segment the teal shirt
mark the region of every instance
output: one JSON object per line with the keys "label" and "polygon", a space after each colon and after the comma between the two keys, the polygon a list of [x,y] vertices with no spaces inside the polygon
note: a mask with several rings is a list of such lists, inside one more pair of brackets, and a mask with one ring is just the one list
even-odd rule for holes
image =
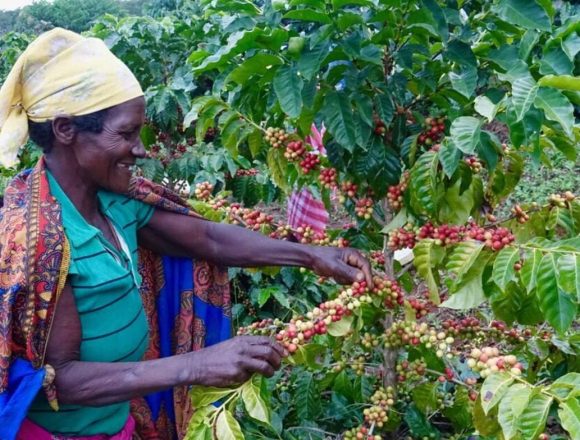
{"label": "teal shirt", "polygon": [[[88,362],[128,362],[141,360],[148,345],[148,326],[139,291],[141,280],[137,270],[137,230],[148,223],[154,211],[153,207],[120,194],[101,191],[98,195],[101,212],[107,217],[126,243],[128,252],[119,251],[106,239],[100,230],[86,222],[51,174],[47,172],[51,193],[61,203],[64,229],[71,246],[71,262],[68,277],[75,299],[82,327],[82,339],[80,349],[80,360]],[[52,433],[73,436],[85,436],[101,434],[113,435],[121,430],[129,416],[129,402],[96,407],[87,407],[76,405],[62,405],[58,413],[51,410],[42,391],[37,397],[28,414],[29,419]]]}

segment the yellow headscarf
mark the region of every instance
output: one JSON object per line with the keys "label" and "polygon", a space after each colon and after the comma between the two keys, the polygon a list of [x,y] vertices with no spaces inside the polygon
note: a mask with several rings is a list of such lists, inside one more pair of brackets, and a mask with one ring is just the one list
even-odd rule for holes
{"label": "yellow headscarf", "polygon": [[59,116],[81,116],[119,104],[144,94],[135,77],[125,64],[112,54],[101,40],[94,38],[86,38],[67,30],[57,28],[43,34],[30,44],[18,59],[0,90],[0,166],[9,167],[16,165],[19,148],[25,144],[28,138],[28,119],[35,122],[44,122]]}

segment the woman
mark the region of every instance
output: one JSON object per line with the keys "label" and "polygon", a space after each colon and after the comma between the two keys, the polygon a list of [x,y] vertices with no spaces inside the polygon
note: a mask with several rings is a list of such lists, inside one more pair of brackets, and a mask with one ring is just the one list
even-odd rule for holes
{"label": "woman", "polygon": [[[188,210],[174,195],[150,182],[132,178],[136,160],[146,155],[139,134],[145,118],[145,98],[135,76],[99,41],[57,28],[40,36],[20,57],[0,92],[0,162],[11,167],[28,136],[43,148],[44,156],[33,170],[18,176],[6,191],[1,219],[0,286],[0,423],[0,438],[41,439],[76,437],[91,438],[172,438],[176,429],[167,425],[177,422],[180,435],[187,420],[187,386],[194,384],[223,387],[243,382],[255,373],[271,376],[280,365],[284,349],[267,337],[237,337],[194,352],[204,345],[203,341],[183,343],[183,334],[195,339],[197,324],[211,326],[219,317],[211,307],[227,314],[227,280],[223,273],[197,260],[191,286],[170,319],[175,321],[174,351],[168,354],[168,337],[160,324],[164,311],[154,309],[154,295],[172,283],[154,286],[155,254],[204,260],[223,266],[291,265],[309,267],[321,276],[331,276],[344,283],[371,278],[369,264],[356,250],[316,247],[274,240],[238,227],[205,221]],[[141,397],[173,388],[173,405],[161,405],[159,400]],[[209,307],[205,323],[197,320],[198,308]]]}

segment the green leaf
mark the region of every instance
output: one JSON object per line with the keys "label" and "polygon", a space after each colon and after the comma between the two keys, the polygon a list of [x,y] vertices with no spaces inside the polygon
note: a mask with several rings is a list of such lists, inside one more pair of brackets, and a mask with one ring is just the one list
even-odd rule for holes
{"label": "green leaf", "polygon": [[551,87],[555,89],[566,90],[573,92],[580,92],[580,77],[576,76],[566,75],[547,75],[539,79],[538,84],[543,87]]}
{"label": "green leaf", "polygon": [[386,234],[395,229],[405,226],[409,220],[409,217],[406,209],[403,207],[397,214],[390,223],[385,226],[381,231],[382,234]]}
{"label": "green leaf", "polygon": [[482,275],[485,268],[485,263],[475,269],[473,272],[473,276],[468,279],[470,280],[463,284],[445,301],[440,306],[456,310],[467,310],[478,307],[485,301],[482,282]]}
{"label": "green leaf", "polygon": [[455,146],[461,151],[466,154],[475,154],[476,148],[480,141],[482,121],[476,118],[468,116],[463,116],[454,120],[451,126],[450,131],[451,138]]}
{"label": "green leaf", "polygon": [[250,133],[248,137],[248,144],[252,157],[256,157],[261,151],[263,144],[263,135],[259,129],[256,129]]}
{"label": "green leaf", "polygon": [[538,250],[533,250],[527,252],[526,256],[523,261],[522,267],[520,271],[520,275],[523,283],[528,293],[530,293],[536,286],[537,275],[539,267],[540,262],[542,258],[542,253]]}
{"label": "green leaf", "polygon": [[286,171],[286,167],[287,161],[284,156],[284,149],[280,148],[269,148],[267,155],[267,163],[270,175],[274,183],[279,187],[285,191],[289,189],[289,185],[287,181]]}
{"label": "green leaf", "polygon": [[537,275],[537,288],[536,290],[540,305],[540,309],[544,314],[548,322],[560,333],[565,332],[570,326],[573,321],[576,314],[576,307],[570,295],[559,288],[557,281],[557,268],[554,253],[547,253],[542,259],[540,263]]}
{"label": "green leaf", "polygon": [[445,254],[444,249],[438,246],[435,246],[433,240],[426,239],[418,242],[413,249],[414,259],[414,264],[420,276],[424,278],[426,282],[430,293],[429,298],[434,304],[439,304],[440,300],[438,286],[438,276],[435,278],[437,271],[437,266],[442,260]]}
{"label": "green leaf", "polygon": [[422,0],[423,5],[430,11],[434,21],[437,26],[437,30],[442,41],[445,42],[449,39],[449,32],[447,19],[445,14],[443,10],[439,5],[436,0]]}
{"label": "green leaf", "polygon": [[214,406],[204,406],[206,407],[197,408],[190,420],[188,425],[184,440],[213,440],[212,429],[207,418],[217,410]]}
{"label": "green leaf", "polygon": [[540,64],[540,73],[543,75],[571,75],[573,71],[574,65],[568,56],[561,47],[553,47],[543,54]]}
{"label": "green leaf", "polygon": [[455,90],[465,97],[469,98],[473,95],[477,85],[478,77],[478,72],[476,67],[468,66],[464,66],[457,72],[449,72],[449,78],[454,90]]}
{"label": "green leaf", "polygon": [[577,398],[571,398],[566,401],[561,403],[558,412],[562,427],[569,433],[572,439],[576,439],[580,438],[580,404]]}
{"label": "green leaf", "polygon": [[455,246],[449,257],[446,268],[455,278],[455,284],[460,285],[464,280],[465,275],[468,273],[475,263],[484,247],[484,244],[480,242],[472,240],[467,240]]}
{"label": "green leaf", "polygon": [[453,405],[449,407],[449,406],[443,409],[443,415],[452,422],[457,432],[473,428],[473,425],[469,393],[467,389],[463,387],[457,387],[455,391]]}
{"label": "green leaf", "polygon": [[441,143],[441,147],[439,149],[439,161],[443,167],[443,171],[447,177],[451,178],[457,169],[459,165],[459,161],[461,160],[461,154],[457,148],[453,143],[446,139]]}
{"label": "green leaf", "polygon": [[262,377],[258,375],[254,375],[249,381],[242,385],[241,390],[241,398],[248,413],[252,418],[267,424],[270,424],[270,408],[260,395]]}
{"label": "green leaf", "polygon": [[482,386],[480,394],[481,394],[481,403],[483,411],[487,415],[492,408],[499,403],[502,398],[503,397],[514,380],[508,373],[498,372],[489,375],[485,380]]}
{"label": "green leaf", "polygon": [[282,66],[276,73],[273,80],[273,87],[281,107],[284,112],[291,118],[296,118],[300,115],[302,108],[302,91],[304,84],[303,80],[297,73],[296,68],[289,66]]}
{"label": "green leaf", "polygon": [[206,106],[220,102],[220,100],[213,96],[203,96],[195,99],[192,103],[190,111],[185,115],[183,124],[185,127],[189,127],[193,121],[198,120],[199,114]]}
{"label": "green leaf", "polygon": [[572,129],[574,125],[574,107],[566,97],[560,92],[556,90],[548,88],[540,88],[533,104],[538,108],[544,110],[547,119],[557,122],[562,126],[567,135],[571,138],[573,138]]}
{"label": "green leaf", "polygon": [[299,10],[293,10],[286,13],[282,18],[304,21],[313,22],[317,22],[323,24],[328,24],[332,22],[328,14],[311,9],[301,9]]}
{"label": "green leaf", "polygon": [[545,10],[534,0],[500,0],[497,6],[493,7],[495,11],[501,19],[514,25],[523,27],[527,29],[534,29],[546,31],[551,31],[551,22],[549,17]]}
{"label": "green leaf", "polygon": [[354,118],[352,112],[352,107],[349,98],[344,93],[333,91],[326,96],[321,112],[325,124],[331,134],[336,142],[349,151],[352,152],[356,143]]}
{"label": "green leaf", "polygon": [[236,389],[219,388],[215,387],[208,387],[195,385],[191,387],[190,393],[190,397],[192,402],[193,407],[198,408],[206,406],[212,404],[229,395],[237,391]]}
{"label": "green leaf", "polygon": [[301,373],[296,382],[295,407],[299,418],[301,422],[308,420],[316,421],[321,409],[320,402],[320,397],[317,383],[311,372],[305,371]]}
{"label": "green leaf", "polygon": [[534,80],[529,74],[515,80],[512,85],[512,100],[516,116],[516,122],[521,121],[527,113],[537,97],[538,91],[538,86]]}
{"label": "green leaf", "polygon": [[520,258],[519,249],[516,247],[506,246],[498,253],[493,266],[492,278],[499,287],[503,290],[505,290],[508,283],[516,279],[514,265]]}
{"label": "green leaf", "polygon": [[553,398],[540,393],[532,397],[528,405],[524,410],[521,415],[519,422],[518,430],[521,432],[523,440],[535,440],[544,429],[551,404],[552,404]]}
{"label": "green leaf", "polygon": [[511,385],[499,403],[498,410],[498,421],[503,431],[506,440],[509,440],[516,436],[518,426],[519,418],[524,409],[528,406],[529,401],[532,394],[532,389],[524,384],[517,383],[512,385]]}
{"label": "green leaf", "polygon": [[452,142],[447,140],[444,140],[440,147],[438,154],[440,162],[444,171],[448,178],[451,178],[457,169],[459,165],[461,158],[461,154]]}
{"label": "green leaf", "polygon": [[279,57],[275,55],[264,53],[259,53],[249,58],[233,70],[227,77],[224,82],[224,85],[232,81],[244,85],[252,76],[257,74],[262,75],[266,72],[273,66],[279,65],[283,64],[283,60]]}
{"label": "green leaf", "polygon": [[440,432],[434,428],[431,424],[421,412],[414,404],[408,406],[404,416],[404,419],[414,437],[422,438],[425,437],[432,439],[440,439]]}
{"label": "green leaf", "polygon": [[436,187],[437,179],[438,155],[435,151],[430,151],[421,155],[411,170],[410,175],[410,183],[409,188],[411,196],[411,202],[413,209],[417,212],[424,213],[431,216],[435,213],[437,205]]}
{"label": "green leaf", "polygon": [[341,337],[347,335],[351,331],[354,318],[353,314],[348,316],[345,316],[341,319],[337,321],[330,323],[327,327],[328,334],[335,337]]}
{"label": "green leaf", "polygon": [[304,51],[301,55],[298,61],[298,70],[303,77],[308,81],[310,80],[319,72],[321,64],[329,52],[329,41],[324,40],[313,47]]}
{"label": "green leaf", "polygon": [[497,408],[492,409],[489,414],[485,414],[482,408],[481,398],[478,398],[475,403],[473,410],[473,419],[475,428],[478,430],[480,435],[488,436],[492,438],[497,438],[496,434],[500,434],[501,428],[497,421],[498,414]]}
{"label": "green leaf", "polygon": [[493,121],[497,113],[498,108],[500,104],[494,104],[487,96],[483,95],[475,98],[474,109],[481,115],[487,118],[489,122]]}
{"label": "green leaf", "polygon": [[525,61],[529,56],[532,50],[536,45],[539,41],[540,33],[534,30],[526,31],[521,40],[519,48],[519,55],[521,59]]}
{"label": "green leaf", "polygon": [[567,399],[570,397],[574,397],[580,393],[580,373],[573,372],[560,377],[548,388],[548,391],[559,396],[559,397],[563,399]]}
{"label": "green leaf", "polygon": [[239,424],[230,411],[226,409],[223,409],[218,416],[216,421],[215,428],[216,440],[244,440],[244,436],[242,432]]}
{"label": "green leaf", "polygon": [[382,94],[377,94],[375,98],[375,104],[380,118],[387,126],[392,121],[394,114],[394,104],[390,95],[386,93]]}
{"label": "green leaf", "polygon": [[438,385],[436,381],[431,383],[427,382],[419,385],[413,388],[412,393],[413,401],[417,407],[423,414],[427,414],[434,411],[438,408],[437,397],[438,399],[437,391]]}
{"label": "green leaf", "polygon": [[558,270],[559,272],[558,283],[561,289],[573,296],[576,296],[578,303],[580,303],[580,255],[576,254],[564,254],[558,260]]}

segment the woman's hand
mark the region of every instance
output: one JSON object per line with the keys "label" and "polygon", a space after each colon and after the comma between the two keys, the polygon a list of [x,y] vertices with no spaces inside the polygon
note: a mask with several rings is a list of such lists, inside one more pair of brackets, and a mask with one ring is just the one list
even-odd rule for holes
{"label": "woman's hand", "polygon": [[331,277],[341,284],[350,284],[356,281],[366,281],[369,287],[373,287],[372,278],[371,265],[367,259],[357,250],[350,248],[320,247],[312,247],[312,268],[318,275],[326,277]]}
{"label": "woman's hand", "polygon": [[228,387],[241,384],[246,381],[255,373],[270,377],[280,368],[282,359],[286,354],[282,346],[270,338],[263,336],[238,336],[226,341],[189,354],[192,374],[190,383],[207,386],[222,387]]}

